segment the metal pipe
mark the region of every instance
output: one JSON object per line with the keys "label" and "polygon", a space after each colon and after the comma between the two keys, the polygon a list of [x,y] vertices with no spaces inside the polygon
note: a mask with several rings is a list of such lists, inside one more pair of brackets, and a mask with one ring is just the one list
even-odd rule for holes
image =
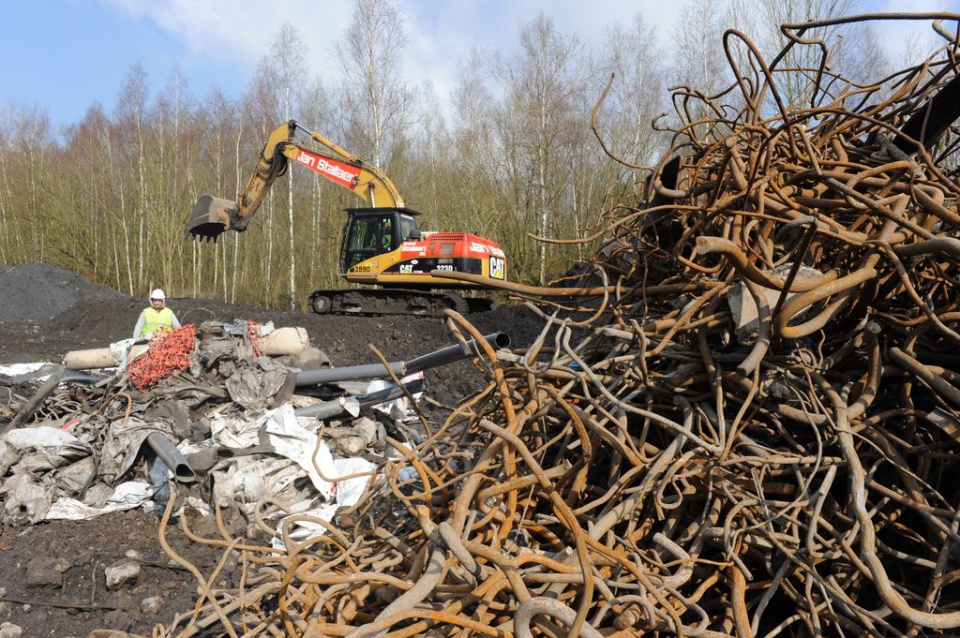
{"label": "metal pipe", "polygon": [[334,417],[346,413],[356,417],[359,413],[360,406],[358,397],[354,396],[344,396],[333,400],[306,407],[295,409],[294,413],[296,417],[311,417],[322,420]]}
{"label": "metal pipe", "polygon": [[153,432],[147,436],[146,441],[157,455],[167,466],[173,474],[175,480],[187,482],[196,480],[196,473],[179,450],[163,435],[158,432]]}
{"label": "metal pipe", "polygon": [[[455,344],[417,358],[411,361],[405,365],[403,376],[423,371],[427,369],[455,362],[473,355],[477,348],[476,343],[472,340],[464,344]],[[493,333],[482,337],[485,341],[496,349],[507,348],[510,344],[510,337],[504,333]]]}
{"label": "metal pipe", "polygon": [[[464,344],[455,344],[427,354],[407,362],[390,362],[386,364],[367,364],[337,368],[329,368],[304,371],[297,374],[295,378],[295,386],[317,385],[349,380],[372,379],[388,377],[391,373],[399,378],[434,367],[451,363],[473,355],[477,344],[472,340]],[[496,348],[504,348],[510,345],[510,337],[504,333],[493,333],[483,337],[485,341]]]}
{"label": "metal pipe", "polygon": [[391,385],[384,389],[358,396],[347,396],[315,405],[297,409],[293,413],[298,417],[314,417],[320,420],[333,417],[345,413],[355,416],[359,413],[359,408],[383,403],[397,399],[407,393],[419,392],[423,386],[423,379],[417,379],[401,386]]}
{"label": "metal pipe", "polygon": [[386,367],[382,364],[368,364],[335,368],[327,368],[303,371],[295,376],[295,386],[318,385],[343,381],[352,380],[381,378],[391,376],[387,371],[399,377],[405,376],[403,369],[404,362],[389,362]]}

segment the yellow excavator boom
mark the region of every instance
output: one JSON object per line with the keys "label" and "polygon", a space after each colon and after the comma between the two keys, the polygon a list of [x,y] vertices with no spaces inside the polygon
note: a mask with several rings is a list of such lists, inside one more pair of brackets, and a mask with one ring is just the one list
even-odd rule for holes
{"label": "yellow excavator boom", "polygon": [[[279,126],[268,137],[255,170],[235,201],[203,195],[196,203],[187,222],[185,233],[202,238],[215,239],[226,230],[243,231],[255,214],[275,180],[286,172],[290,159],[335,183],[351,190],[367,201],[370,207],[404,207],[403,201],[392,181],[377,168],[316,132],[300,127],[293,119]],[[305,132],[313,143],[304,143],[296,137],[297,130]]]}

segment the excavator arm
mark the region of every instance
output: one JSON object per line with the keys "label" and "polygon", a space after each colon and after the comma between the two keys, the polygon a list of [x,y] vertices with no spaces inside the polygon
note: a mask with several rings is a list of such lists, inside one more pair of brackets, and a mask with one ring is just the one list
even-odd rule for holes
{"label": "excavator arm", "polygon": [[[353,191],[372,207],[403,207],[403,201],[392,181],[378,169],[319,134],[299,126],[293,119],[277,127],[267,139],[255,170],[235,201],[203,195],[197,202],[188,220],[185,233],[200,238],[214,239],[227,230],[244,231],[275,181],[286,172],[290,160],[294,161],[333,182]],[[301,142],[296,136],[298,130],[307,134],[312,142]]]}

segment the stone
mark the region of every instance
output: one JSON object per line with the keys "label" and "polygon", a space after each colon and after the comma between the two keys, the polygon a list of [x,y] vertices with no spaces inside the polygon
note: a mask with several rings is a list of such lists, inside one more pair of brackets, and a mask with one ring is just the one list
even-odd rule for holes
{"label": "stone", "polygon": [[47,557],[39,557],[31,559],[27,565],[27,587],[49,587],[60,588],[63,584],[63,574],[70,568],[71,564],[67,559]]}
{"label": "stone", "polygon": [[147,615],[156,616],[164,609],[164,599],[160,596],[152,596],[142,600],[140,604],[141,612]]}
{"label": "stone", "polygon": [[79,566],[87,566],[93,563],[95,552],[91,549],[87,549],[78,552],[74,559],[74,565]]}
{"label": "stone", "polygon": [[124,558],[115,562],[111,565],[105,568],[106,585],[109,590],[116,590],[122,587],[136,582],[140,574],[141,568],[140,563],[135,560],[128,558]]}
{"label": "stone", "polygon": [[0,624],[0,638],[21,638],[23,631],[21,627],[15,624],[7,622]]}

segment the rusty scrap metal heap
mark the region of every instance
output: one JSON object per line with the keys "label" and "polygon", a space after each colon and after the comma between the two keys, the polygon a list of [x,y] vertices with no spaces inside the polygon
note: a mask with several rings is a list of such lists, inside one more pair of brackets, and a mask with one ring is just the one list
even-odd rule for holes
{"label": "rusty scrap metal heap", "polygon": [[[857,86],[812,68],[814,92],[806,107],[787,109],[777,89],[780,70],[753,54],[749,76],[737,66],[738,112],[691,91],[678,90],[674,147],[653,175],[649,206],[613,211],[602,229],[605,244],[592,264],[598,304],[579,308],[578,321],[551,316],[541,341],[523,353],[484,352],[491,384],[415,447],[391,440],[401,459],[384,465],[377,488],[312,540],[286,540],[285,549],[253,546],[233,537],[204,539],[242,557],[249,571],[241,590],[216,590],[216,574],[198,576],[204,595],[169,635],[188,635],[219,625],[233,635],[346,636],[484,635],[845,636],[955,635],[960,623],[960,298],[960,248],[955,136],[949,129],[958,100],[956,15],[947,28],[935,25],[948,44],[928,60],[875,85]],[[481,337],[460,315],[448,313],[450,330]],[[800,41],[810,24],[784,30]],[[752,46],[742,34],[729,31],[726,40]]]}

